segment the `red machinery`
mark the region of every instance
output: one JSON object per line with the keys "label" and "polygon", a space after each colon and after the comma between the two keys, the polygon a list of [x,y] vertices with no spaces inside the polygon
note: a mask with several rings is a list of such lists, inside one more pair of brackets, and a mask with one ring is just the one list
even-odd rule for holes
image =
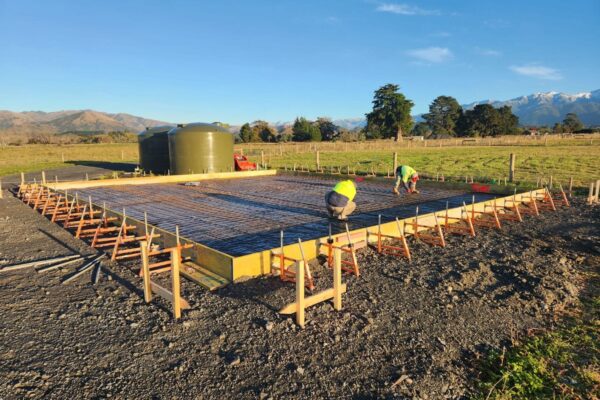
{"label": "red machinery", "polygon": [[258,168],[257,167],[256,163],[251,162],[243,155],[238,154],[234,154],[235,171],[240,171],[255,170]]}

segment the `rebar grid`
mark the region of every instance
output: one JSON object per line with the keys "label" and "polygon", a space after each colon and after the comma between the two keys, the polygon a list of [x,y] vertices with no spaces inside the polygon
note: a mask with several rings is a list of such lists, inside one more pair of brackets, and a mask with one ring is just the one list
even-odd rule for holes
{"label": "rebar grid", "polygon": [[[79,196],[85,198],[91,196],[94,203],[98,205],[105,203],[108,208],[117,211],[126,210],[127,215],[141,220],[146,210],[149,223],[173,233],[179,224],[181,236],[234,256],[238,256],[272,248],[279,246],[279,230],[285,230],[285,244],[292,243],[298,239],[307,240],[327,235],[330,221],[327,217],[324,197],[337,181],[323,177],[289,176],[270,176],[256,178],[204,181],[195,186],[186,186],[178,184],[166,184],[93,188],[79,190]],[[419,195],[405,195],[398,197],[392,193],[392,181],[388,184],[365,181],[357,184],[357,211],[350,217],[349,226],[353,229],[376,225],[379,213],[385,223],[397,217],[406,218],[414,215],[416,206],[424,213],[445,209],[447,201],[450,207],[460,206],[463,201],[471,202],[471,195],[463,191],[424,187]],[[343,224],[332,221],[332,233],[340,233],[343,229]],[[478,194],[476,201],[487,200],[493,196]]]}

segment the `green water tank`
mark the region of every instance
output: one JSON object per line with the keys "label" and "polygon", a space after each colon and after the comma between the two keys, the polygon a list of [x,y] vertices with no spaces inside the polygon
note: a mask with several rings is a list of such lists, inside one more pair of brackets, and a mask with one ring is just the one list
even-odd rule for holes
{"label": "green water tank", "polygon": [[233,155],[234,135],[227,130],[217,125],[206,123],[191,123],[189,124],[180,124],[168,133],[169,141],[170,169],[173,174],[183,174],[233,171]]}
{"label": "green water tank", "polygon": [[163,174],[167,172],[170,167],[169,154],[168,132],[175,127],[172,126],[160,126],[148,128],[138,134],[139,158],[139,164],[142,169],[148,172]]}

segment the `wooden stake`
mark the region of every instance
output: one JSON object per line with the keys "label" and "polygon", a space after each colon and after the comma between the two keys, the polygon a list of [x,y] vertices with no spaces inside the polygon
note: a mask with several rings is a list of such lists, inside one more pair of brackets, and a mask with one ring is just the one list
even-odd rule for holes
{"label": "wooden stake", "polygon": [[101,255],[96,257],[82,267],[70,276],[62,281],[62,284],[66,284],[77,278],[90,269],[106,255],[102,254]]}
{"label": "wooden stake", "polygon": [[78,254],[72,255],[43,260],[39,260],[25,263],[5,266],[0,269],[1,272],[18,270],[30,267],[36,267],[72,259],[82,257]]}
{"label": "wooden stake", "polygon": [[0,179],[0,199],[4,198],[3,197],[2,183]]}
{"label": "wooden stake", "polygon": [[320,167],[320,152],[318,151],[316,151],[316,161],[317,171]]}
{"label": "wooden stake", "polygon": [[573,177],[570,177],[569,182],[569,189],[568,187],[569,198],[572,198],[573,179]]}
{"label": "wooden stake", "polygon": [[41,172],[42,176],[42,184],[46,184],[46,178],[45,171],[43,171]]}
{"label": "wooden stake", "polygon": [[592,204],[594,200],[594,189],[595,185],[594,182],[591,182],[590,184],[588,198],[588,204]]}
{"label": "wooden stake", "polygon": [[102,266],[100,262],[97,262],[92,272],[92,284],[97,284],[99,280],[101,269],[102,271]]}
{"label": "wooden stake", "polygon": [[398,154],[399,153],[395,152],[393,154],[393,175],[395,179],[396,177],[396,170],[398,166],[397,156]]}
{"label": "wooden stake", "polygon": [[181,308],[180,285],[180,273],[181,253],[181,249],[177,247],[171,250],[171,261],[172,265],[171,272],[172,283],[173,305],[173,315],[176,320],[181,318]]}
{"label": "wooden stake", "polygon": [[297,263],[296,280],[296,323],[303,329],[305,325],[305,307],[304,284],[304,261],[300,259]]}
{"label": "wooden stake", "polygon": [[150,275],[148,255],[148,247],[146,241],[141,241],[140,246],[141,250],[142,266],[144,285],[144,299],[146,303],[151,302],[152,298],[152,291],[150,279]]}
{"label": "wooden stake", "polygon": [[[405,255],[410,263],[411,261],[411,255],[406,239],[404,225],[401,226],[397,216],[396,218],[395,218],[398,229],[400,236],[401,242],[405,251]],[[405,224],[405,222],[402,223]]]}
{"label": "wooden stake", "polygon": [[62,262],[55,265],[46,266],[36,270],[37,273],[42,273],[61,268],[74,263],[78,263],[84,260],[84,258],[83,257],[79,257],[74,259]]}
{"label": "wooden stake", "polygon": [[24,185],[25,183],[25,176],[24,172],[22,172],[20,173],[21,177],[21,185]]}
{"label": "wooden stake", "polygon": [[337,247],[334,250],[334,259],[333,282],[333,286],[334,298],[333,296],[334,309],[338,311],[342,309],[342,301],[341,294],[342,296],[341,285],[342,285],[341,280],[341,249]]}

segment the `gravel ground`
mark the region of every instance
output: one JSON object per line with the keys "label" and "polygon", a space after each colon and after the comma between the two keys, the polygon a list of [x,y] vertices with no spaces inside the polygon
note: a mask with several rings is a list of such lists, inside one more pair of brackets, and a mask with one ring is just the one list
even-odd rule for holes
{"label": "gravel ground", "polygon": [[[505,226],[502,231],[480,230],[476,238],[448,237],[448,247],[439,249],[410,241],[414,259],[412,263],[366,249],[359,252],[362,277],[344,276],[349,291],[343,296],[343,310],[337,313],[328,302],[307,309],[307,326],[303,330],[296,327],[291,318],[278,315],[275,311],[294,298],[294,286],[269,277],[241,282],[211,293],[189,282],[183,282],[183,294],[193,306],[179,322],[172,322],[167,303],[144,304],[140,280],[128,266],[106,263],[100,283],[92,285],[88,274],[66,286],[59,282],[72,268],[39,274],[32,269],[0,273],[0,399],[42,398],[61,399],[92,398],[230,398],[245,399],[344,398],[453,399],[468,398],[473,394],[477,360],[490,349],[508,345],[511,338],[529,329],[551,327],[555,313],[574,303],[583,284],[579,271],[600,266],[600,207],[588,207],[577,201],[574,207]],[[92,254],[93,250],[8,195],[0,203],[0,266],[77,252]],[[330,285],[331,271],[314,265],[318,290]]]}

